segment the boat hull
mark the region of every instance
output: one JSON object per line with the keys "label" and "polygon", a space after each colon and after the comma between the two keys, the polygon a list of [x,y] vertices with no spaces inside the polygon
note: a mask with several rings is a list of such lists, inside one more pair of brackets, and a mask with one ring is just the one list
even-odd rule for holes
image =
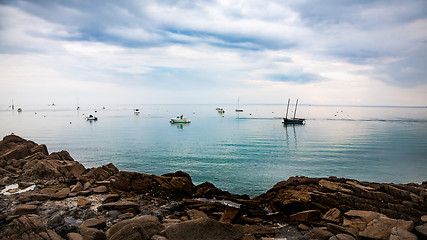
{"label": "boat hull", "polygon": [[299,118],[291,118],[293,119],[284,118],[282,123],[285,125],[290,124],[303,124],[305,123],[305,119]]}
{"label": "boat hull", "polygon": [[171,120],[170,118],[170,123],[189,123],[192,121],[189,119],[182,119],[172,118]]}

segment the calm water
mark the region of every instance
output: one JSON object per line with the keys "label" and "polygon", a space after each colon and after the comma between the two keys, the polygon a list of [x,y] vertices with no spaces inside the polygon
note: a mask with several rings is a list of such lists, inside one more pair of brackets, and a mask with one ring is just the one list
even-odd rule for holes
{"label": "calm water", "polygon": [[[0,137],[12,133],[41,144],[46,144],[50,152],[64,150],[68,150],[73,158],[88,167],[94,167],[113,162],[119,169],[159,175],[180,170],[190,173],[196,185],[205,181],[212,182],[221,189],[240,194],[246,193],[252,196],[262,193],[271,188],[275,183],[296,175],[316,177],[338,176],[367,181],[406,183],[411,182],[421,182],[427,180],[427,108],[311,106],[299,106],[297,116],[307,118],[307,123],[302,126],[283,126],[278,118],[284,115],[285,107],[281,105],[241,105],[245,112],[238,114],[234,112],[235,105],[142,105],[138,106],[107,106],[104,110],[100,107],[83,107],[77,112],[74,106],[52,107],[23,106],[23,112],[0,110]],[[169,119],[181,114],[191,119],[192,123],[185,125],[170,125]],[[96,122],[87,122],[82,114],[95,114],[100,119]],[[140,107],[141,115],[133,115],[132,107]],[[221,106],[226,111],[223,117],[214,109]]]}

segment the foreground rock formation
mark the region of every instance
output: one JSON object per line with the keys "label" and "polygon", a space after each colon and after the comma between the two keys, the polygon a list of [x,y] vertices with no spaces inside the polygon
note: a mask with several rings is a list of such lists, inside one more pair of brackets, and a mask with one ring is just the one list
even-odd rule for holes
{"label": "foreground rock formation", "polygon": [[188,239],[238,239],[243,240],[264,239],[393,239],[427,239],[427,184],[392,184],[365,182],[334,177],[324,178],[291,177],[286,181],[280,182],[267,192],[251,199],[246,195],[236,195],[219,189],[207,182],[196,186],[189,175],[180,171],[159,176],[133,172],[120,171],[112,164],[89,169],[77,162],[65,151],[49,154],[46,147],[10,134],[0,142],[0,239],[67,239],[71,240],[86,239],[114,240],[119,239],[183,240]]}

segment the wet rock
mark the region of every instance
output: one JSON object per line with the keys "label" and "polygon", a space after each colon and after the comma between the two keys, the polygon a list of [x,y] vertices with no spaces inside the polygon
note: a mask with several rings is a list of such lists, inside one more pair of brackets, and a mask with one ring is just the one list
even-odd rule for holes
{"label": "wet rock", "polygon": [[106,238],[106,237],[103,231],[100,230],[95,228],[80,228],[80,233],[82,237],[86,240],[105,240]]}
{"label": "wet rock", "polygon": [[414,227],[414,223],[411,221],[407,221],[399,219],[400,220],[393,219],[386,217],[380,217],[380,218],[372,220],[366,227],[363,231],[359,232],[359,236],[372,239],[388,239],[390,235],[393,228],[396,227],[400,228],[407,231],[411,231]]}
{"label": "wet rock", "polygon": [[219,222],[209,218],[200,218],[195,220],[191,220],[173,225],[169,226],[165,231],[166,237],[170,240],[191,240],[195,239],[206,240],[235,240],[243,238],[244,234],[242,226],[237,225],[233,225]]}
{"label": "wet rock", "polygon": [[[163,228],[159,221],[157,217],[152,216],[148,215],[144,215],[127,220],[123,220],[122,222],[117,223],[107,230],[106,235],[107,235],[107,239],[110,239],[119,232],[126,226],[132,224],[132,226],[136,226],[137,225],[141,227],[144,231],[145,234],[149,237],[153,236],[154,235],[159,235]],[[142,236],[144,235],[140,232],[142,231],[136,231],[139,232]]]}
{"label": "wet rock", "polygon": [[322,216],[322,219],[328,221],[336,223],[338,223],[340,222],[341,212],[340,210],[336,208],[332,208]]}
{"label": "wet rock", "polygon": [[194,209],[190,209],[186,211],[187,214],[192,220],[200,218],[204,218],[208,217],[208,215],[201,211]]}
{"label": "wet rock", "polygon": [[106,227],[106,223],[104,218],[103,216],[99,216],[95,218],[91,218],[84,221],[80,227],[83,228],[93,228],[102,229]]}
{"label": "wet rock", "polygon": [[38,207],[34,205],[20,205],[16,207],[15,214],[20,215],[32,214],[37,213]]}

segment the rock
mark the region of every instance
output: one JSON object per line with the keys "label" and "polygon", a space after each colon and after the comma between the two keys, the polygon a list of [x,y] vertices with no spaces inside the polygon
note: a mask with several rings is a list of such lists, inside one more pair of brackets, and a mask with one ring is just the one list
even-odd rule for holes
{"label": "rock", "polygon": [[102,207],[107,210],[122,210],[133,209],[138,212],[140,212],[140,209],[138,204],[128,201],[122,200],[120,201],[103,204]]}
{"label": "rock", "polygon": [[20,205],[16,207],[15,214],[20,215],[32,214],[37,213],[37,211],[38,207],[35,205]]}
{"label": "rock", "polygon": [[[114,224],[111,228],[107,230],[106,235],[107,235],[107,239],[111,239],[113,236],[127,225],[133,224],[132,226],[138,225],[142,227],[143,230],[144,228],[144,233],[149,237],[160,234],[160,231],[164,230],[163,229],[163,228],[159,221],[157,217],[149,215],[143,215],[145,216],[141,216],[126,220],[124,220],[121,222]],[[144,235],[139,231],[138,232],[142,235],[140,236]]]}
{"label": "rock", "polygon": [[269,226],[261,225],[244,225],[242,226],[245,234],[262,235],[274,235],[275,233],[275,229]]}
{"label": "rock", "polygon": [[80,233],[83,238],[83,239],[88,240],[105,240],[106,238],[105,234],[101,230],[94,228],[80,228]]}
{"label": "rock", "polygon": [[43,194],[49,195],[49,196],[55,193],[56,191],[57,193],[57,190],[53,188],[44,188],[40,190],[40,193]]}
{"label": "rock", "polygon": [[420,225],[415,227],[415,231],[416,233],[420,238],[421,239],[427,239],[427,223],[426,223],[422,225]]}
{"label": "rock", "polygon": [[38,234],[41,236],[46,239],[53,240],[64,240],[63,238],[54,231],[52,230],[47,230],[45,235],[44,233]]}
{"label": "rock", "polygon": [[366,227],[363,231],[359,232],[359,236],[372,239],[388,239],[390,235],[393,228],[396,227],[403,229],[407,231],[411,231],[414,227],[414,223],[411,221],[400,220],[393,219],[386,217],[380,217],[380,218],[372,220]]}
{"label": "rock", "polygon": [[290,215],[289,219],[292,221],[303,222],[312,222],[317,220],[320,218],[320,214],[321,214],[319,210],[306,210],[308,211],[304,211],[300,212]]}
{"label": "rock", "polygon": [[329,240],[357,240],[354,237],[348,234],[337,234],[337,235],[330,237]]}
{"label": "rock", "polygon": [[328,189],[332,191],[337,191],[339,192],[350,193],[351,195],[352,191],[350,189],[342,187],[342,185],[338,183],[329,181],[323,179],[319,181],[319,185]]}
{"label": "rock", "polygon": [[101,181],[105,180],[118,173],[119,173],[119,170],[111,163],[108,164],[100,167],[89,169],[87,173],[83,174],[84,177],[88,179],[94,179],[100,181]]}
{"label": "rock", "polygon": [[201,211],[194,209],[190,209],[186,211],[187,215],[189,215],[190,219],[192,220],[200,218],[204,218],[208,217],[208,215]]}
{"label": "rock", "polygon": [[421,215],[421,221],[423,222],[427,222],[427,215],[423,215],[422,217]]}
{"label": "rock", "polygon": [[220,222],[231,223],[235,223],[237,220],[239,216],[240,209],[235,207],[227,206],[224,213],[221,218],[220,221]]}
{"label": "rock", "polygon": [[371,220],[377,219],[381,217],[386,217],[385,215],[377,212],[370,211],[354,210],[350,210],[344,214],[343,226],[350,232],[355,235],[359,233],[359,231],[364,230],[369,222],[373,221]]}
{"label": "rock", "polygon": [[341,212],[340,210],[336,208],[332,208],[322,216],[322,219],[328,221],[335,223],[339,223],[340,222]]}
{"label": "rock", "polygon": [[69,193],[70,193],[70,189],[66,187],[51,195],[52,198],[57,199],[63,199],[67,198]]}
{"label": "rock", "polygon": [[4,239],[14,240],[23,239],[36,239],[39,234],[43,232],[46,232],[46,228],[43,224],[42,219],[37,215],[31,214],[29,215],[25,215],[13,220],[8,226],[8,227],[4,234],[5,238]]}
{"label": "rock", "polygon": [[150,239],[145,231],[141,225],[136,223],[131,222],[125,225],[117,231],[112,235],[111,235],[106,239],[111,240],[120,240],[124,239],[135,240],[148,240]]}
{"label": "rock", "polygon": [[87,190],[91,187],[91,183],[88,181],[87,183],[86,181],[83,187],[83,190]]}
{"label": "rock", "polygon": [[99,216],[95,218],[91,218],[84,221],[80,227],[83,228],[93,228],[102,229],[106,227],[106,223],[104,218],[103,216]]}
{"label": "rock", "polygon": [[222,223],[209,218],[198,218],[200,219],[191,220],[173,225],[169,226],[165,231],[166,237],[170,240],[191,240],[195,239],[204,240],[235,240],[243,238],[244,234],[242,227],[239,225],[233,225],[226,223]]}
{"label": "rock", "polygon": [[154,235],[151,239],[152,240],[168,240],[166,237],[158,235]]}
{"label": "rock", "polygon": [[71,192],[75,193],[73,192],[79,192],[83,190],[83,185],[79,182],[78,181],[76,185],[72,186],[71,191]]}
{"label": "rock", "polygon": [[120,199],[120,195],[118,194],[108,194],[105,198],[103,202],[104,203],[116,202],[117,201]]}
{"label": "rock", "polygon": [[68,240],[85,240],[81,234],[77,233],[73,233],[75,232],[71,233],[68,233],[67,236]]}
{"label": "rock", "polygon": [[389,236],[389,240],[416,240],[418,239],[415,234],[412,233],[408,231],[397,227],[393,227],[391,231],[391,235]]}
{"label": "rock", "polygon": [[77,205],[82,208],[86,209],[90,207],[91,205],[91,201],[86,198],[82,197],[79,197],[77,200]]}
{"label": "rock", "polygon": [[323,240],[328,240],[335,235],[332,234],[332,233],[326,230],[319,228],[314,228],[310,231],[309,236],[310,239]]}
{"label": "rock", "polygon": [[106,186],[97,186],[99,187],[95,187],[93,190],[94,193],[98,193],[99,194],[108,192],[108,190]]}

